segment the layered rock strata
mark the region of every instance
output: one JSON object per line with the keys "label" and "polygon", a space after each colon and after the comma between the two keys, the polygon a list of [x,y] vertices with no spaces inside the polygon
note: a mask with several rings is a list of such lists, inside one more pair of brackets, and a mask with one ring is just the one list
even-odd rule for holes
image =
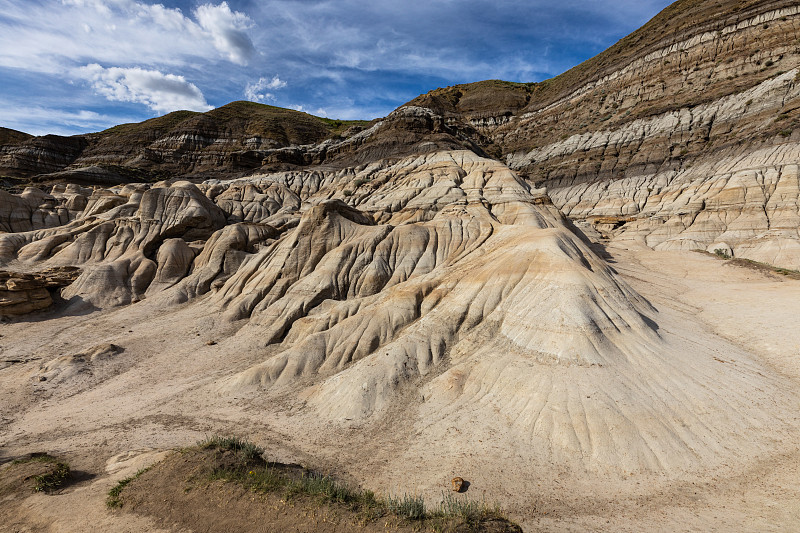
{"label": "layered rock strata", "polygon": [[[62,294],[70,308],[93,311],[142,301],[164,316],[189,308],[228,323],[235,336],[214,340],[223,352],[229,342],[261,359],[228,375],[214,386],[215,393],[292,398],[296,409],[317,421],[374,423],[393,409],[412,407],[420,413],[420,432],[438,443],[445,428],[464,422],[466,402],[472,417],[493,422],[469,427],[472,437],[482,440],[498,430],[507,449],[526,449],[523,460],[544,468],[554,463],[599,474],[626,470],[678,472],[751,456],[767,444],[757,439],[742,443],[740,436],[766,426],[781,433],[786,423],[763,408],[766,392],[779,385],[753,367],[734,368],[715,363],[708,346],[693,346],[660,331],[660,314],[616,275],[572,229],[541,188],[536,190],[505,165],[467,151],[449,151],[346,169],[267,173],[239,180],[128,185],[103,193],[116,200],[103,204],[89,199],[106,197],[93,190],[82,212],[63,225],[0,235],[0,261],[11,268],[81,265],[84,271]],[[69,358],[48,363],[47,371],[67,365],[88,373],[83,355],[78,364]],[[65,203],[68,197],[55,190],[49,195]],[[738,443],[724,449],[719,442]],[[515,414],[498,420],[497,413]]]}
{"label": "layered rock strata", "polygon": [[59,268],[52,268],[36,273],[25,273],[0,271],[0,316],[17,316],[47,309],[53,304],[52,292],[70,284],[79,276],[80,270],[76,267],[63,267]]}

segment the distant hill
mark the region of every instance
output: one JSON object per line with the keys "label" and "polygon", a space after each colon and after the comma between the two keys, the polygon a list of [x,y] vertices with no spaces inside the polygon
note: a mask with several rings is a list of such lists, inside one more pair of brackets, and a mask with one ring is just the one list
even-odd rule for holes
{"label": "distant hill", "polygon": [[369,123],[362,121],[343,121],[317,117],[302,112],[246,101],[237,101],[205,113],[179,111],[139,123],[123,124],[98,133],[65,137],[50,136],[39,138],[27,136],[4,136],[0,150],[0,175],[28,178],[38,176],[37,181],[73,181],[83,183],[156,179],[175,176],[220,176],[257,168],[269,160],[269,154],[280,148],[313,144],[341,135],[349,129],[358,130]]}

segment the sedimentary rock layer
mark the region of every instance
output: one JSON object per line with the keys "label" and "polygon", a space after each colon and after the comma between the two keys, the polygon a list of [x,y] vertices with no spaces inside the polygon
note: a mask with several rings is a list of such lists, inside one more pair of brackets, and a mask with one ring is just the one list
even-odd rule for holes
{"label": "sedimentary rock layer", "polygon": [[[756,428],[783,428],[785,421],[763,409],[762,392],[777,386],[754,366],[734,369],[714,363],[707,345],[687,347],[661,331],[659,313],[618,277],[569,224],[541,190],[536,189],[503,164],[462,150],[410,157],[394,163],[373,163],[358,169],[272,172],[229,182],[136,184],[104,191],[55,190],[48,195],[58,205],[83,197],[84,210],[70,215],[63,224],[0,235],[0,262],[19,271],[80,264],[84,272],[61,292],[68,310],[90,312],[143,301],[164,316],[191,308],[228,323],[236,336],[216,340],[223,352],[228,341],[241,350],[261,354],[259,362],[229,374],[214,385],[215,393],[294,397],[300,411],[316,420],[376,422],[393,409],[415,409],[427,442],[440,441],[444,430],[468,416],[484,421],[468,430],[477,439],[489,438],[484,429],[500,433],[507,449],[527,449],[524,460],[544,467],[553,463],[594,472],[689,470],[753,455],[764,443],[757,439],[742,443],[740,436]],[[54,360],[41,368],[52,389],[76,372],[92,372],[85,355]]]}

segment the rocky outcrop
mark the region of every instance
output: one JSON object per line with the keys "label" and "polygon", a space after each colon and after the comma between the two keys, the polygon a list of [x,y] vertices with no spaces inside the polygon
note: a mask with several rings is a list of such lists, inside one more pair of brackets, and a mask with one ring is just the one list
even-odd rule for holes
{"label": "rocky outcrop", "polygon": [[29,138],[19,143],[11,143],[0,146],[0,174],[26,177],[60,170],[74,162],[89,142],[82,136],[66,137],[51,135],[45,136]]}
{"label": "rocky outcrop", "polygon": [[81,271],[76,267],[63,267],[61,268],[52,268],[36,273],[24,273],[0,271],[0,316],[16,316],[47,309],[54,303],[51,292],[69,285],[77,278]]}

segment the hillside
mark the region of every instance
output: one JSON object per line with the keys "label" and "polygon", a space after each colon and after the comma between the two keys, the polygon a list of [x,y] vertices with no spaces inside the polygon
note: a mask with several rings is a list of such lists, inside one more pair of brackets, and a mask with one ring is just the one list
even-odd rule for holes
{"label": "hillside", "polygon": [[170,176],[211,176],[232,175],[271,164],[307,164],[300,152],[283,148],[317,144],[326,139],[363,128],[368,123],[359,121],[339,121],[316,117],[301,112],[250,102],[240,101],[203,113],[180,111],[139,123],[120,125],[98,133],[68,137],[46,136],[5,143],[0,149],[0,175],[34,179],[38,182],[67,182],[89,184],[127,183],[133,181],[151,181]]}

